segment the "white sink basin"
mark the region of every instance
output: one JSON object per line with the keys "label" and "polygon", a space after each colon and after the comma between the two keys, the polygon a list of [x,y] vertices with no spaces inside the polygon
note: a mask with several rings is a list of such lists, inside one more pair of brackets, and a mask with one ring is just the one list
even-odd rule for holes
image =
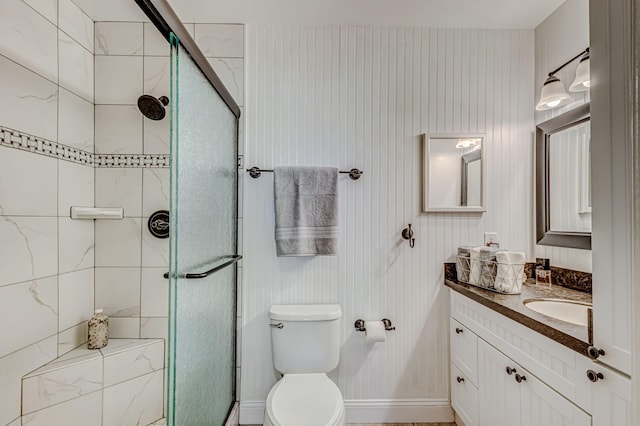
{"label": "white sink basin", "polygon": [[592,305],[589,303],[558,299],[528,299],[523,302],[527,308],[544,315],[563,321],[583,326],[588,326],[588,316],[587,311]]}

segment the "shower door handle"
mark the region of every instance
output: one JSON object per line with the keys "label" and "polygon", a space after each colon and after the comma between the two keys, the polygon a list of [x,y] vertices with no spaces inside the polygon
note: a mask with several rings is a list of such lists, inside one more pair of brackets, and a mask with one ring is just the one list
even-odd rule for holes
{"label": "shower door handle", "polygon": [[[198,279],[205,278],[227,267],[236,263],[243,258],[241,255],[232,255],[228,261],[213,268],[209,270],[203,272],[197,273],[188,273],[184,275],[184,278],[189,279]],[[168,272],[164,274],[164,278],[169,278],[169,274]]]}

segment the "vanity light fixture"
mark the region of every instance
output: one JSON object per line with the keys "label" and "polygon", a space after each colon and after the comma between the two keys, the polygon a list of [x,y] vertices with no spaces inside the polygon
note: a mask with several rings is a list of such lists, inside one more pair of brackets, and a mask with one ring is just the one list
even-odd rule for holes
{"label": "vanity light fixture", "polygon": [[576,69],[576,75],[574,80],[569,89],[572,92],[581,92],[590,90],[590,60],[589,49],[587,48],[578,65]]}
{"label": "vanity light fixture", "polygon": [[536,110],[540,111],[550,109],[570,103],[571,97],[567,92],[564,85],[555,74],[580,57],[582,58],[576,70],[576,76],[570,88],[571,92],[585,91],[590,89],[590,73],[589,68],[590,64],[589,55],[589,47],[548,74],[548,77],[541,90],[540,98],[536,106]]}
{"label": "vanity light fixture", "polygon": [[479,139],[475,138],[470,138],[472,139],[459,139],[456,145],[456,148],[461,149],[471,148],[477,146],[479,143]]}

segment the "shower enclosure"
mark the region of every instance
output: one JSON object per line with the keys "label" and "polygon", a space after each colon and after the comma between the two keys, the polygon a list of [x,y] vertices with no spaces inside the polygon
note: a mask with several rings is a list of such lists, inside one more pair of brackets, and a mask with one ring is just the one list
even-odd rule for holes
{"label": "shower enclosure", "polygon": [[237,149],[239,108],[165,0],[135,0],[171,45],[171,94],[170,113],[171,127],[170,206],[169,313],[168,425],[223,425],[235,401],[236,262],[241,258],[237,254]]}

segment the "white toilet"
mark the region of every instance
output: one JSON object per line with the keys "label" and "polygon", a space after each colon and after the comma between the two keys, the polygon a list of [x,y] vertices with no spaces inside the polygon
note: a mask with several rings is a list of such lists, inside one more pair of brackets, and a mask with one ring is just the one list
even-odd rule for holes
{"label": "white toilet", "polygon": [[273,305],[270,310],[272,351],[274,366],[283,376],[272,388],[267,397],[264,420],[264,426],[342,426],[346,424],[343,398],[337,385],[325,374],[337,368],[340,351],[340,330],[341,306],[333,304],[321,305]]}

